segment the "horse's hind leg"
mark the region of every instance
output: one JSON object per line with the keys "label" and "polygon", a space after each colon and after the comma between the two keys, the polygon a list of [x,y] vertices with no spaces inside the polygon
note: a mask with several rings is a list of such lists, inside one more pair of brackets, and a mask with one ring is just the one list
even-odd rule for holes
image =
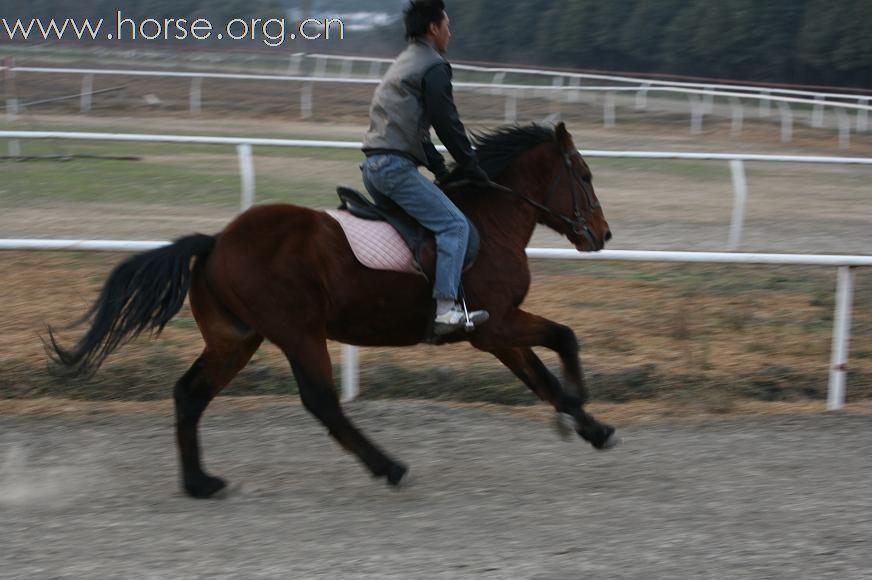
{"label": "horse's hind leg", "polygon": [[223,308],[206,286],[201,270],[195,267],[195,275],[190,297],[192,311],[206,343],[204,351],[175,385],[176,439],[180,457],[183,485],[185,492],[196,498],[209,498],[225,487],[225,482],[219,478],[208,475],[202,468],[198,432],[199,419],[210,402],[238,373],[248,362],[263,340],[261,336],[246,328]]}
{"label": "horse's hind leg", "polygon": [[262,338],[257,335],[234,341],[212,341],[175,386],[174,393],[176,417],[176,439],[180,456],[183,485],[186,493],[196,498],[209,498],[226,486],[222,479],[208,475],[202,468],[198,432],[198,425],[204,411],[213,398],[220,392],[247,363],[262,342]]}
{"label": "horse's hind leg", "polygon": [[613,446],[617,441],[614,427],[600,422],[584,411],[583,405],[577,396],[565,392],[559,381],[547,368],[538,356],[528,346],[497,349],[490,351],[541,399],[552,404],[557,412],[570,417],[579,435],[598,449],[607,449]]}
{"label": "horse's hind leg", "polygon": [[367,467],[375,477],[385,477],[389,484],[397,486],[407,471],[407,467],[388,456],[364,436],[351,422],[342,411],[333,381],[331,363],[325,340],[320,338],[302,340],[292,348],[284,349],[294,372],[303,405],[310,412],[327,427],[330,435],[344,448],[358,457]]}

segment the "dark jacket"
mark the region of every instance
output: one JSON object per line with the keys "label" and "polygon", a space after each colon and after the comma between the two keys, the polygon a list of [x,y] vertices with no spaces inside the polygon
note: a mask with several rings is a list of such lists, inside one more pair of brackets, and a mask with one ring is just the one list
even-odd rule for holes
{"label": "dark jacket", "polygon": [[418,40],[411,43],[398,57],[388,70],[375,92],[370,109],[370,126],[364,138],[363,151],[368,155],[385,152],[402,154],[431,170],[439,181],[444,181],[448,174],[443,157],[435,148],[430,138],[430,128],[432,127],[457,164],[469,177],[479,177],[481,173],[476,156],[456,109],[453,98],[451,66],[428,41]]}

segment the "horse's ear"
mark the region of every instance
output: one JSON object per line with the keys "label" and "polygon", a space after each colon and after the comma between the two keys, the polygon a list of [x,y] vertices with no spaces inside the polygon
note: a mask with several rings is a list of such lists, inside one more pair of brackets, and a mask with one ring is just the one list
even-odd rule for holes
{"label": "horse's ear", "polygon": [[556,126],[561,120],[561,112],[556,112],[550,114],[543,118],[540,124],[548,126]]}
{"label": "horse's ear", "polygon": [[568,131],[566,128],[565,123],[561,121],[555,127],[555,136],[557,140],[561,145],[568,146],[570,145],[572,141]]}

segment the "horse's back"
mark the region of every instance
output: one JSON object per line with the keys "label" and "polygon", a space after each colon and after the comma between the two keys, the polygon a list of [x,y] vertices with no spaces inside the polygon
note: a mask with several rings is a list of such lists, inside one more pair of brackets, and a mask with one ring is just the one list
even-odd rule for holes
{"label": "horse's back", "polygon": [[234,238],[238,236],[249,238],[253,236],[259,239],[285,236],[289,233],[298,232],[302,235],[318,225],[324,215],[322,211],[286,203],[275,203],[255,206],[241,213],[227,225],[222,233],[222,237]]}
{"label": "horse's back", "polygon": [[211,274],[250,283],[256,279],[264,280],[294,276],[306,276],[317,264],[323,252],[323,247],[336,237],[331,228],[331,219],[324,212],[290,204],[270,204],[256,206],[242,213],[229,223],[219,235],[213,254],[209,261]]}

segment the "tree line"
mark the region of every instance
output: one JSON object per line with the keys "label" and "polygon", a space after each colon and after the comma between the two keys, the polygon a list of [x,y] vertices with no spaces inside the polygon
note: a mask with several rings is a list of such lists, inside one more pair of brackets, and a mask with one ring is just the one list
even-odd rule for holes
{"label": "tree line", "polygon": [[560,66],[588,69],[645,72],[801,84],[832,84],[872,88],[872,0],[666,0],[516,0],[509,4],[501,0],[466,0],[450,9],[455,36],[450,47],[454,58]]}

